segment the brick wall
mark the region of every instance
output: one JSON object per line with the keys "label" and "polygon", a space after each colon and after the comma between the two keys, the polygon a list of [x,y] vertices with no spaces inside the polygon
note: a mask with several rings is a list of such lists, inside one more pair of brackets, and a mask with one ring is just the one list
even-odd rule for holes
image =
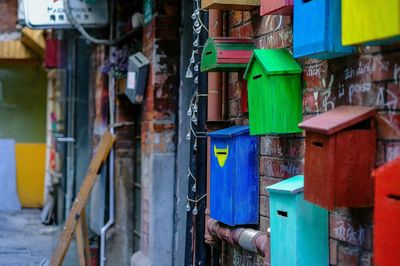
{"label": "brick wall", "polygon": [[0,3],[0,33],[7,33],[12,32],[16,30],[17,14],[17,0],[1,0]]}
{"label": "brick wall", "polygon": [[[353,105],[374,106],[378,109],[378,115],[377,166],[400,156],[400,115],[399,111],[400,83],[400,48],[394,45],[382,47],[367,47],[359,48],[357,54],[347,57],[326,61],[306,59],[298,60],[303,68],[303,114],[305,119],[340,105],[349,104]],[[331,212],[329,217],[330,257],[330,265],[373,265],[372,246],[373,209],[353,209],[339,208]],[[269,226],[269,202],[268,193],[264,191],[265,186],[270,185],[297,174],[303,173],[304,151],[304,139],[301,133],[291,135],[269,136],[261,136],[260,173],[260,219],[259,230],[266,231]],[[259,9],[250,12],[230,12],[226,14],[228,25],[225,30],[227,36],[238,37],[252,37],[256,42],[256,46],[260,48],[280,48],[285,47],[291,49],[292,43],[292,21],[291,17],[275,16],[259,16]],[[228,110],[226,118],[237,124],[247,124],[248,114],[242,114],[240,107],[242,73],[230,73],[228,77],[229,94],[226,103]],[[232,260],[233,265],[248,265],[247,262],[259,263],[259,257],[234,247],[225,249],[224,256],[227,261]],[[266,257],[266,263],[270,264],[269,253]]]}

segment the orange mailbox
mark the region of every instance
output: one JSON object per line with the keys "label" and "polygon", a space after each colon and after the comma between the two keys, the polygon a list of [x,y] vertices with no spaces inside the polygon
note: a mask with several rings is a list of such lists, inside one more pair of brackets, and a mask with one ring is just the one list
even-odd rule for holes
{"label": "orange mailbox", "polygon": [[335,207],[364,207],[373,205],[373,181],[371,173],[375,165],[376,141],[376,132],[374,116],[375,112],[374,108],[357,106],[342,106],[305,121],[298,126],[306,130],[306,147],[304,176],[305,174],[304,198],[309,201],[323,207],[331,210]]}
{"label": "orange mailbox", "polygon": [[375,199],[374,222],[374,259],[376,264],[384,266],[394,265],[400,265],[400,231],[398,230],[400,226],[400,156],[397,159],[385,165],[374,171],[375,183]]}

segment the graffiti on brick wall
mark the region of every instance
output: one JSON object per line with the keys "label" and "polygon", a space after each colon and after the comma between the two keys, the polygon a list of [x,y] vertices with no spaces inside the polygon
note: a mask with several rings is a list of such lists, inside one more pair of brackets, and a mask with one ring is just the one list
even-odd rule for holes
{"label": "graffiti on brick wall", "polygon": [[241,250],[237,248],[236,248],[234,249],[233,250],[233,265],[236,266],[263,266],[264,264],[262,260],[262,259],[257,256],[254,256],[254,254],[247,252],[243,250],[243,252],[241,252]]}

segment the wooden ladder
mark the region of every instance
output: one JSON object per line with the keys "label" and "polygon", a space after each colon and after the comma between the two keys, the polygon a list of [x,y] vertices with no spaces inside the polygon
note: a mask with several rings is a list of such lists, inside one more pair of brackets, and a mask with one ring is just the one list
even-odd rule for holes
{"label": "wooden ladder", "polygon": [[82,184],[79,192],[74,202],[69,215],[66,221],[65,226],[57,246],[50,260],[50,266],[61,266],[68,249],[75,231],[78,250],[78,253],[80,266],[89,266],[91,261],[90,254],[87,225],[86,224],[85,211],[84,207],[89,197],[92,188],[95,182],[100,168],[108,156],[115,140],[115,136],[108,131],[106,131],[102,136],[96,152],[90,164],[85,178]]}

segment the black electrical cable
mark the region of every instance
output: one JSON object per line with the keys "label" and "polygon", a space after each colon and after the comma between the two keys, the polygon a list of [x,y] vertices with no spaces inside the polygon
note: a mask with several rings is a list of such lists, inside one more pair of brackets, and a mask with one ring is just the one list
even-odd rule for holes
{"label": "black electrical cable", "polygon": [[72,26],[87,40],[92,43],[100,45],[112,46],[122,42],[129,38],[130,37],[136,32],[137,32],[138,28],[136,28],[132,30],[120,37],[115,39],[110,40],[100,39],[94,37],[89,34],[84,28],[75,18],[72,14],[69,0],[64,0],[63,3],[66,15]]}

